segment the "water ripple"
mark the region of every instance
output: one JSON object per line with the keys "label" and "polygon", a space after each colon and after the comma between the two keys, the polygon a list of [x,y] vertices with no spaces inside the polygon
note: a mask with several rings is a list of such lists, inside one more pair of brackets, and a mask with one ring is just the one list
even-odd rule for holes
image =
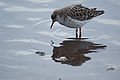
{"label": "water ripple", "polygon": [[120,41],[116,41],[114,40],[110,42],[113,43],[115,45],[116,45],[120,46]]}
{"label": "water ripple", "polygon": [[51,20],[46,19],[44,20],[40,20],[35,22],[37,23],[33,24],[33,26],[36,26],[42,23],[47,23]]}
{"label": "water ripple", "polygon": [[49,8],[31,8],[19,6],[14,6],[10,7],[4,8],[5,11],[12,12],[50,12],[54,10],[55,9]]}
{"label": "water ripple", "polygon": [[54,0],[28,0],[28,1],[36,3],[50,3],[56,1]]}
{"label": "water ripple", "polygon": [[0,7],[7,6],[7,4],[3,2],[0,1]]}
{"label": "water ripple", "polygon": [[12,28],[24,28],[24,26],[18,25],[6,25],[7,27]]}
{"label": "water ripple", "polygon": [[27,18],[27,20],[32,21],[38,21],[42,19],[43,18]]}
{"label": "water ripple", "polygon": [[63,40],[62,39],[62,38],[67,37],[72,35],[73,34],[61,31],[61,29],[56,30],[51,32],[52,31],[48,32],[50,31],[42,31],[36,32],[43,35],[45,35],[50,36],[55,38]]}
{"label": "water ripple", "polygon": [[17,53],[15,54],[24,55],[30,55],[34,53],[31,51],[18,51],[14,53]]}
{"label": "water ripple", "polygon": [[20,66],[12,65],[0,64],[0,65],[8,68],[19,69],[25,69],[29,67],[27,66]]}
{"label": "water ripple", "polygon": [[112,38],[112,36],[106,35],[102,35],[97,37],[96,37],[93,39],[90,40],[106,40]]}
{"label": "water ripple", "polygon": [[45,45],[50,46],[50,44],[48,43],[37,40],[33,39],[15,39],[11,40],[7,40],[4,42],[19,42],[32,43],[42,44]]}
{"label": "water ripple", "polygon": [[107,24],[115,25],[120,26],[120,20],[107,19],[102,19],[98,18],[100,19],[97,18],[95,19],[94,20],[100,23]]}

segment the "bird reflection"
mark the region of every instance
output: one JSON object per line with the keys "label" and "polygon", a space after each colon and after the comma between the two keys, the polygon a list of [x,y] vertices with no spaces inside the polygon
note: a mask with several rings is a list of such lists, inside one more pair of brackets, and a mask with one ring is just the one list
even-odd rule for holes
{"label": "bird reflection", "polygon": [[62,45],[58,47],[54,46],[53,47],[53,55],[51,56],[54,61],[56,62],[60,62],[62,64],[66,64],[74,66],[79,66],[83,64],[84,62],[85,64],[85,61],[91,60],[91,58],[84,55],[86,54],[94,52],[97,52],[97,49],[103,49],[107,46],[106,45],[98,44],[96,44],[92,42],[87,41],[80,39],[82,40],[73,39],[71,40],[66,40],[59,44]]}

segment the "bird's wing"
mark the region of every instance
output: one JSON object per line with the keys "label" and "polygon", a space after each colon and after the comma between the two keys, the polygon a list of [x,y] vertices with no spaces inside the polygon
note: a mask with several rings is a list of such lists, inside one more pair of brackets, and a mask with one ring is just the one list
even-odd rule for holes
{"label": "bird's wing", "polygon": [[99,10],[99,11],[95,9],[97,8],[88,8],[84,6],[83,6],[80,4],[75,4],[77,5],[73,5],[63,8],[63,10],[61,10],[64,14],[65,15],[69,16],[70,18],[75,19],[81,21],[83,21],[91,19],[94,17],[98,16],[104,13],[104,11],[103,10]]}

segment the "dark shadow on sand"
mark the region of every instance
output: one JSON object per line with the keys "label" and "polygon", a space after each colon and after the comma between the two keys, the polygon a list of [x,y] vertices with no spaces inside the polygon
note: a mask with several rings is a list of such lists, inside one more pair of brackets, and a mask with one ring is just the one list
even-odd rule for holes
{"label": "dark shadow on sand", "polygon": [[[91,58],[87,56],[84,55],[89,53],[96,52],[97,52],[97,49],[106,49],[104,48],[108,46],[100,44],[96,44],[92,42],[87,41],[84,39],[79,40],[81,39],[68,39],[70,40],[66,40],[59,44],[62,45],[58,47],[54,46],[53,47],[53,55],[51,56],[54,61],[56,62],[60,62],[62,64],[66,64],[74,66],[79,66],[86,62],[86,61],[91,60]],[[63,59],[59,60],[61,57],[62,57],[66,58],[62,60]]]}

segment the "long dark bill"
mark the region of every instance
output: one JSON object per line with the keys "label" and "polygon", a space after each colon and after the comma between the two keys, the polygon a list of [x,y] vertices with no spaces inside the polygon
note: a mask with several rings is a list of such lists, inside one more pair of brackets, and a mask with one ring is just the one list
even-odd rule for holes
{"label": "long dark bill", "polygon": [[54,23],[54,21],[52,21],[52,23],[50,27],[51,30]]}

